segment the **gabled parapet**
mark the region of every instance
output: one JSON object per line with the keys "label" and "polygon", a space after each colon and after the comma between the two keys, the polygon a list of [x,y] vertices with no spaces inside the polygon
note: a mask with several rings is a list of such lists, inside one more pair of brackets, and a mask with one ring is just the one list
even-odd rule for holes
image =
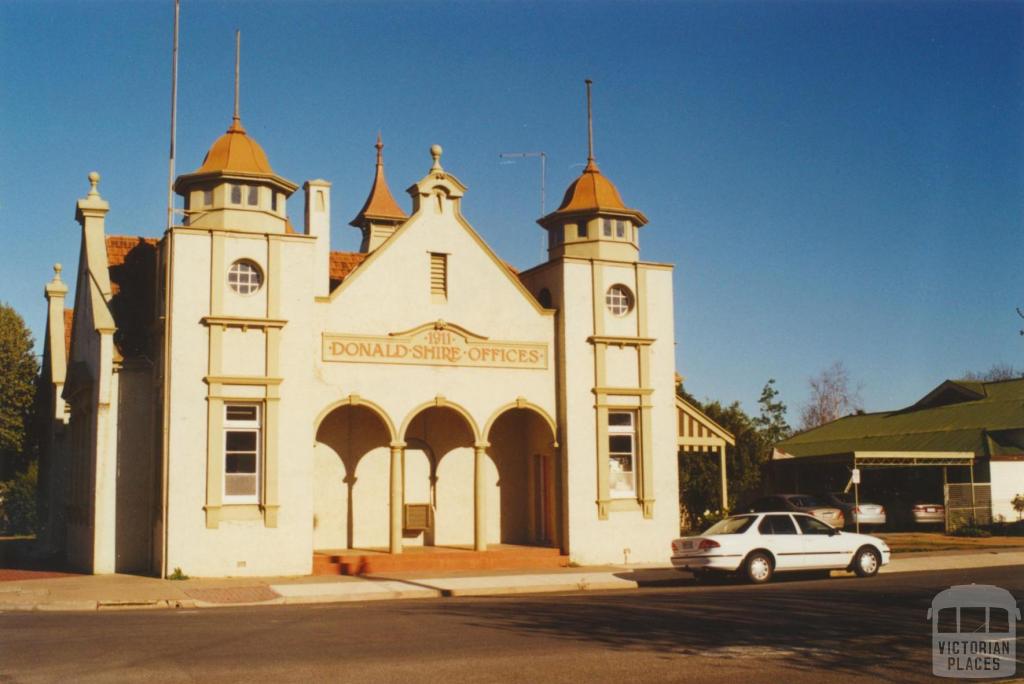
{"label": "gabled parapet", "polygon": [[442,167],[440,161],[443,150],[439,144],[431,145],[430,152],[433,162],[432,167],[427,175],[406,190],[412,198],[414,215],[423,212],[431,212],[439,215],[451,213],[461,217],[460,202],[467,187],[454,176],[446,172]]}

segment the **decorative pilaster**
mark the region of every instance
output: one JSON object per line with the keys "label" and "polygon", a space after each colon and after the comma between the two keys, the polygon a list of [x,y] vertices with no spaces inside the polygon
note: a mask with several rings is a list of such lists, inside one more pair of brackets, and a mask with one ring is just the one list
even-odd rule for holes
{"label": "decorative pilaster", "polygon": [[389,513],[390,553],[395,554],[402,554],[402,516],[404,500],[403,485],[404,455],[405,443],[395,442],[390,445],[390,509]]}
{"label": "decorative pilaster", "polygon": [[486,450],[490,445],[484,441],[474,445],[474,551],[485,551],[487,547],[486,481]]}

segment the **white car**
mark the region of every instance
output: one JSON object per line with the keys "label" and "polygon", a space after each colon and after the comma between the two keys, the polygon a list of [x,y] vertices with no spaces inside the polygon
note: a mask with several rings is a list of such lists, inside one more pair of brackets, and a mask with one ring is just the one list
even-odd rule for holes
{"label": "white car", "polygon": [[874,536],[843,532],[809,515],[802,513],[771,512],[737,515],[724,519],[699,536],[676,539],[672,543],[672,563],[677,569],[691,571],[698,579],[714,572],[728,573],[739,572],[753,583],[768,582],[775,572],[841,569],[851,570],[861,577],[873,576],[890,561],[891,551],[884,541]]}

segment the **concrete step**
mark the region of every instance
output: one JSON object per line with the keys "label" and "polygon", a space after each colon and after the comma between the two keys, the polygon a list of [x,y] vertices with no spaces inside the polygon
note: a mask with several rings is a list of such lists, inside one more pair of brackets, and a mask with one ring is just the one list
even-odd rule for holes
{"label": "concrete step", "polygon": [[315,551],[313,561],[313,575],[355,575],[397,572],[469,570],[555,569],[568,566],[568,556],[563,556],[557,548],[520,546],[522,547],[500,547],[478,552],[470,550],[429,547],[412,549],[400,554],[393,554],[353,550],[335,554]]}

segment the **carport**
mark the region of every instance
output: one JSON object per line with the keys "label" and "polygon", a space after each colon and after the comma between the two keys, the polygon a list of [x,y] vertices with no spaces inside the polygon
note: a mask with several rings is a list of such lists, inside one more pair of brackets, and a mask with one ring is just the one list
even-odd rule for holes
{"label": "carport", "polygon": [[[1012,516],[1010,502],[1016,492],[1024,491],[1024,379],[994,382],[945,381],[912,406],[895,411],[849,415],[779,442],[773,453],[773,465],[778,481],[797,488],[828,470],[833,481],[839,465],[849,470],[845,488],[854,487],[854,474],[869,470],[902,469],[926,473],[941,469],[947,529],[969,521],[985,524],[1000,516],[1008,519]],[[859,485],[854,491],[859,498]]]}
{"label": "carport", "polygon": [[[794,488],[799,489],[799,468],[826,465],[847,464],[851,475],[843,490],[847,492],[853,489],[856,506],[860,501],[860,472],[869,469],[900,468],[941,468],[944,494],[944,504],[947,508],[947,527],[951,517],[958,519],[962,517],[981,522],[991,522],[990,493],[986,489],[988,484],[978,485],[974,479],[976,458],[973,452],[854,451],[848,453],[802,456],[795,456],[776,448],[773,453],[773,462],[777,464],[792,464]],[[968,486],[949,482],[949,471],[950,467],[964,468],[968,478]],[[951,500],[957,505],[950,509]]]}

